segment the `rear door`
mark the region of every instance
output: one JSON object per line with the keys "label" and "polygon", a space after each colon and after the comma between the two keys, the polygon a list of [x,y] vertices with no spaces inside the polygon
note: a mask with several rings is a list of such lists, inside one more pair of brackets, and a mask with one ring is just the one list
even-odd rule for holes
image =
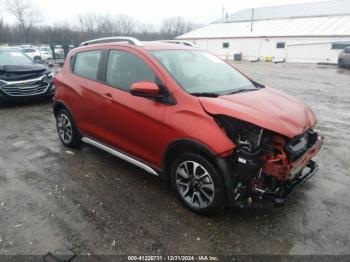
{"label": "rear door", "polygon": [[162,77],[155,67],[148,61],[146,56],[130,49],[125,48],[118,50],[110,50],[108,58],[106,62],[105,87],[101,89],[104,97],[103,109],[100,113],[101,129],[100,139],[105,142],[119,149],[151,164],[157,167],[161,166],[161,159],[160,155],[163,135],[163,117],[164,111],[167,105],[154,100],[131,95],[130,90],[133,83],[144,81],[151,81],[163,86]]}
{"label": "rear door", "polygon": [[99,79],[100,65],[102,62],[104,51],[102,50],[92,50],[90,51],[86,51],[75,54],[73,70],[73,81],[77,86],[73,89],[76,91],[70,95],[72,96],[70,106],[75,115],[80,131],[85,135],[91,137],[96,137],[100,134],[101,124],[101,109],[104,105],[103,90],[104,86]]}

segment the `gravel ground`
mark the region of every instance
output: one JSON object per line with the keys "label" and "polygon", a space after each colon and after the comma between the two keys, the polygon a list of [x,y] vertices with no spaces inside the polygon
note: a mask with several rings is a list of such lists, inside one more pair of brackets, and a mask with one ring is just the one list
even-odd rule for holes
{"label": "gravel ground", "polygon": [[287,92],[306,101],[315,111],[319,120],[319,130],[325,137],[325,145],[317,158],[320,168],[318,175],[300,187],[285,207],[275,208],[268,206],[259,206],[242,209],[230,208],[211,218],[200,217],[183,208],[176,199],[169,186],[158,179],[104,152],[86,145],[79,150],[68,150],[61,145],[57,136],[50,102],[30,103],[0,107],[0,255],[30,254],[41,255],[60,249],[71,249],[78,254],[151,254],[214,254],[218,255],[245,254],[350,254],[350,160],[349,156],[350,138],[350,70],[339,70],[333,67],[310,65],[239,63],[237,67],[257,81]]}

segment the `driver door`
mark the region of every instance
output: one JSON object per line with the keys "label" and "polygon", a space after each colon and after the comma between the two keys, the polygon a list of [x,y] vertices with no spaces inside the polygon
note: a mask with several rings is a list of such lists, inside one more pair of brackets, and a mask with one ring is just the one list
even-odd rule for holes
{"label": "driver door", "polygon": [[163,132],[163,115],[166,105],[155,100],[131,95],[130,90],[133,83],[144,81],[156,82],[157,72],[147,63],[146,59],[137,54],[130,51],[120,50],[110,50],[106,64],[106,74],[105,85],[103,88],[103,110],[100,112],[102,129],[104,133],[102,137],[104,142],[115,147],[120,150],[157,167],[162,166],[159,159],[163,159],[159,155],[161,151]]}

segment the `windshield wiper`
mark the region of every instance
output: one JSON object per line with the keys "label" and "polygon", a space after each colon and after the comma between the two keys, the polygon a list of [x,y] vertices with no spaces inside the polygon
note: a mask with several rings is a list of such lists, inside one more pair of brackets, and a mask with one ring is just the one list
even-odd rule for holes
{"label": "windshield wiper", "polygon": [[256,91],[260,89],[258,88],[249,89],[245,89],[241,88],[243,89],[239,89],[229,93],[225,94],[226,95],[230,95],[240,93],[248,92],[252,91]]}
{"label": "windshield wiper", "polygon": [[201,97],[211,97],[215,98],[219,96],[221,94],[209,92],[198,92],[196,93],[190,93],[191,95]]}

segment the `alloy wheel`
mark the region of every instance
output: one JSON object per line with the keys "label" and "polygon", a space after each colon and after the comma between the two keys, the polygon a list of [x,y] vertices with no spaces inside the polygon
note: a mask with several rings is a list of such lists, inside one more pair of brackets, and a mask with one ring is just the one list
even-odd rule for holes
{"label": "alloy wheel", "polygon": [[72,141],[73,133],[72,125],[68,117],[64,114],[60,114],[57,118],[57,127],[59,135],[62,140],[65,144],[69,144]]}
{"label": "alloy wheel", "polygon": [[214,185],[213,180],[209,172],[200,164],[194,161],[186,161],[181,163],[178,167],[176,171],[176,183],[178,191],[186,203],[192,207],[197,208],[207,208],[213,202],[215,194],[215,189]]}

